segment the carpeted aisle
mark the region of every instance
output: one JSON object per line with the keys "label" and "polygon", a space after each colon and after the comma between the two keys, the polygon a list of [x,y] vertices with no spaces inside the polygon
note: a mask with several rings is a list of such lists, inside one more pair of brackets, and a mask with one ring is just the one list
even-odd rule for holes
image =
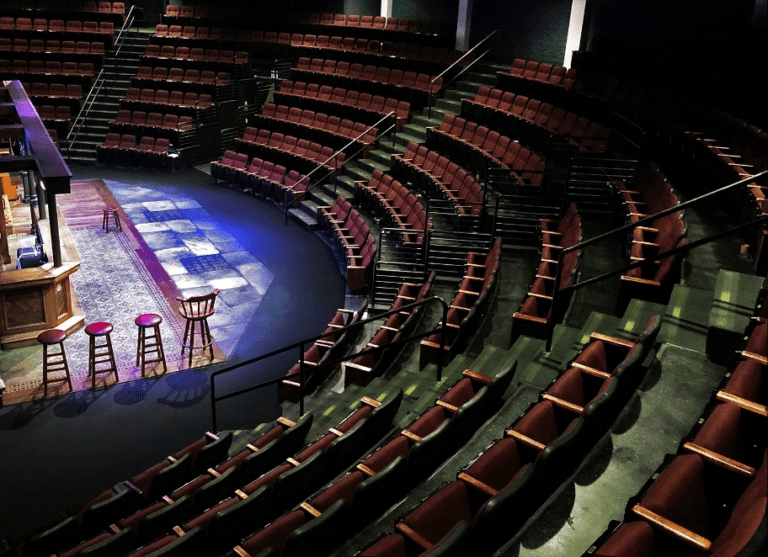
{"label": "carpeted aisle", "polygon": [[[87,390],[40,402],[20,404],[0,410],[0,540],[35,525],[60,511],[144,470],[211,428],[209,375],[216,366],[183,371],[157,379],[142,379],[95,391]],[[177,174],[143,173],[129,170],[74,167],[73,179],[97,178],[151,190],[172,198],[180,196],[194,200],[209,213],[210,219],[275,275],[246,324],[224,367],[319,333],[338,307],[344,307],[345,284],[331,253],[322,241],[293,222],[285,226],[283,213],[272,205],[236,192],[213,186],[209,176],[192,168]],[[234,389],[284,374],[299,355],[291,353],[232,374],[220,383],[222,389]],[[221,406],[221,428],[254,426],[260,412],[275,409],[253,394]]]}

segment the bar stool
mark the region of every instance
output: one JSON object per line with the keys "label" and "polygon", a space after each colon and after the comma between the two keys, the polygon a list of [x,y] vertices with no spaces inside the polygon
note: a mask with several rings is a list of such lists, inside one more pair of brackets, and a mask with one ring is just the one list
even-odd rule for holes
{"label": "bar stool", "polygon": [[[92,379],[91,388],[96,388],[96,375],[106,373],[114,373],[116,382],[119,380],[110,334],[113,329],[113,325],[106,322],[96,322],[89,325],[85,328],[85,333],[90,337],[89,348],[89,374]],[[95,344],[98,337],[105,337],[106,341],[104,344]],[[98,364],[108,363],[108,368],[96,370]]]}
{"label": "bar stool", "polygon": [[109,233],[109,223],[110,215],[113,219],[115,229],[122,231],[118,208],[113,206],[108,206],[103,209],[103,214],[102,229]]}
{"label": "bar stool", "polygon": [[[164,319],[160,316],[155,314],[144,314],[136,317],[135,322],[138,327],[138,337],[136,361],[136,366],[141,365],[142,378],[145,376],[145,368],[146,364],[161,362],[164,367],[164,371],[168,371],[165,355],[160,333],[160,325]],[[147,360],[147,355],[152,355],[156,354],[156,358]],[[152,328],[152,335],[147,335],[148,329]]]}
{"label": "bar stool", "polygon": [[[189,349],[189,367],[192,365],[193,350],[197,348],[202,349],[204,355],[206,347],[210,349],[210,358],[212,362],[214,357],[213,350],[213,341],[207,319],[215,313],[214,305],[219,290],[215,289],[209,294],[187,298],[181,297],[177,297],[177,301],[181,303],[179,310],[180,315],[187,320],[182,347],[182,354],[184,354],[185,347]],[[195,347],[195,336],[197,333],[200,337],[200,344]],[[195,332],[195,327],[199,327],[199,332]]]}
{"label": "bar stool", "polygon": [[[43,365],[43,375],[44,397],[47,397],[48,383],[67,382],[71,392],[73,388],[63,342],[67,337],[67,332],[56,329],[51,329],[41,332],[36,339],[44,346]],[[60,352],[54,353],[49,351],[49,346],[59,344]],[[64,377],[49,378],[49,374],[64,371]]]}

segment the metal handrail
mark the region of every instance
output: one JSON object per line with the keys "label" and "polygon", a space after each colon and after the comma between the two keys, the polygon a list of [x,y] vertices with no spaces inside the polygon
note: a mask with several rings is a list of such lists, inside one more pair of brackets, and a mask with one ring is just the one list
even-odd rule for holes
{"label": "metal handrail", "polygon": [[[366,349],[355,353],[346,355],[321,365],[326,366],[331,366],[366,354],[377,353],[389,348],[403,345],[411,341],[427,337],[436,332],[440,332],[440,349],[437,364],[436,382],[442,379],[442,354],[444,350],[448,307],[447,303],[438,295],[404,305],[399,308],[381,313],[369,318],[356,321],[352,324],[336,329],[331,333],[325,333],[308,338],[226,368],[212,373],[210,377],[213,431],[217,432],[217,421],[216,402],[231,398],[281,382],[287,378],[300,377],[299,389],[300,393],[300,414],[304,414],[304,360],[305,346],[331,334],[340,335],[351,329],[358,328],[368,323],[380,320],[409,309],[423,306],[436,301],[442,305],[443,314],[439,327],[423,333],[411,335],[407,338],[390,343],[386,347]],[[298,374],[293,374],[260,383],[217,397],[215,387],[215,377],[233,371],[295,348],[300,348],[300,369]],[[316,370],[319,366],[311,369]]]}
{"label": "metal handrail", "polygon": [[[550,317],[547,323],[546,351],[550,350],[555,323],[556,307],[560,293],[560,271],[565,255],[581,249],[615,235],[651,223],[659,218],[679,211],[687,207],[706,199],[754,181],[768,175],[768,171],[764,171],[707,193],[659,212],[574,245],[560,250],[558,257],[558,262],[550,308]],[[661,254],[657,254],[652,258],[657,261],[678,253],[684,252],[749,226],[768,221],[768,216],[763,216],[753,221],[731,228],[724,232],[718,233],[707,238],[673,249]],[[647,261],[637,261],[624,267],[567,287],[563,288],[562,292],[569,292],[611,277],[623,272],[647,264]]]}
{"label": "metal handrail", "polygon": [[[428,87],[429,99],[429,117],[431,117],[432,106],[434,94],[433,93],[433,87],[436,80],[442,77],[461,62],[487,40],[498,33],[505,35],[503,31],[498,29],[493,31],[485,37],[479,41],[476,45],[466,52],[458,59],[451,64],[438,75],[431,79]],[[467,71],[471,67],[480,60],[498,45],[493,45],[481,55],[475,58],[447,82],[443,83],[440,89],[441,90],[449,83],[453,81]]]}
{"label": "metal handrail", "polygon": [[[395,111],[391,111],[376,122],[368,127],[361,133],[335,152],[324,162],[320,163],[305,176],[308,179],[317,171],[321,168],[325,168],[325,164],[331,160],[335,160],[339,153],[343,152],[347,148],[352,145],[380,123],[386,120],[393,115],[397,116]],[[294,197],[289,204],[295,204],[305,198],[312,189],[321,185],[328,176],[334,174],[356,155],[364,150],[368,145],[364,145],[339,165],[336,163],[333,170],[330,170],[312,185],[308,185],[307,189],[299,195]],[[284,205],[285,225],[288,221],[288,207],[289,205],[287,195],[284,201]],[[387,133],[394,128],[396,129],[396,120],[395,123],[378,134],[377,139]]]}
{"label": "metal handrail", "polygon": [[[75,120],[72,128],[64,139],[68,141],[67,148],[68,153],[77,138],[86,119],[95,101],[105,82],[103,78],[104,68],[103,65],[95,80],[95,85],[90,90],[84,101],[83,106]],[[133,13],[136,6],[132,4],[125,20],[116,38],[115,43],[116,49],[112,55],[113,58],[119,54],[124,43],[127,32],[132,27],[135,17]],[[74,132],[74,137],[70,138]]]}

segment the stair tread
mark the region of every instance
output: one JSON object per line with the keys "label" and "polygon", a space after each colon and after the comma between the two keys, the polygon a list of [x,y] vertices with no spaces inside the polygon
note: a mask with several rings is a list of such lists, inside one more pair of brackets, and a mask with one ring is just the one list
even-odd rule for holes
{"label": "stair tread", "polygon": [[704,352],[706,347],[706,337],[713,292],[676,284],[671,295],[659,334],[659,341],[698,351]]}

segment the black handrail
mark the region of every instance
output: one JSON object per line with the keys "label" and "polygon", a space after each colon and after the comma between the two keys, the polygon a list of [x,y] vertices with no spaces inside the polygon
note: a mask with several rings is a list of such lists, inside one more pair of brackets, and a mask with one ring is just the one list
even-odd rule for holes
{"label": "black handrail", "polygon": [[[562,267],[564,256],[615,235],[651,223],[659,218],[679,211],[689,206],[714,196],[754,181],[768,175],[767,170],[730,184],[636,221],[559,251],[558,262],[550,308],[550,317],[547,322],[546,350],[550,351],[555,323],[556,307],[560,293],[560,271]],[[733,232],[768,220],[768,216],[763,216],[753,221],[734,227],[728,230],[654,256],[653,259],[657,261],[678,253],[686,252],[694,248],[729,234]],[[572,291],[616,275],[622,272],[648,264],[644,261],[637,261],[622,268],[564,288],[563,291]]]}
{"label": "black handrail", "polygon": [[[426,337],[440,331],[440,348],[437,366],[436,382],[442,379],[442,355],[444,350],[447,325],[447,317],[448,305],[443,299],[437,296],[431,297],[404,305],[394,310],[389,310],[366,319],[356,321],[352,324],[336,329],[331,333],[325,333],[305,339],[217,371],[213,372],[210,376],[213,432],[217,432],[217,420],[216,403],[237,396],[271,385],[279,383],[289,378],[299,376],[300,404],[300,414],[304,414],[304,360],[305,346],[329,335],[340,335],[351,329],[357,328],[368,323],[379,320],[400,312],[436,301],[442,305],[443,313],[440,326],[424,333],[416,334],[389,344],[385,347],[366,349],[356,353],[348,354],[330,362],[326,362],[323,366],[331,366],[366,354],[377,353],[389,348],[403,345],[408,342]],[[300,369],[298,373],[263,382],[217,397],[215,387],[215,378],[219,375],[233,371],[295,348],[300,348]]]}
{"label": "black handrail", "polygon": [[[380,119],[380,120],[369,126],[361,133],[335,152],[325,161],[320,163],[305,176],[307,179],[319,169],[324,168],[326,163],[331,160],[335,160],[337,155],[353,144],[367,133],[373,128],[393,115],[396,117],[396,111],[391,111]],[[356,151],[349,159],[345,159],[340,166],[335,166],[334,169],[330,170],[311,186],[308,185],[307,189],[298,196],[296,196],[291,200],[290,204],[294,204],[304,198],[308,193],[312,189],[323,183],[326,178],[332,174],[334,174],[356,155],[365,149],[367,144]],[[285,223],[287,226],[288,218],[288,199],[286,194],[283,207],[285,218]],[[395,123],[378,134],[377,138],[388,133],[391,129],[396,128],[396,120]]]}
{"label": "black handrail", "polygon": [[[485,42],[498,33],[504,35],[504,31],[498,29],[493,31],[485,37],[479,41],[476,45],[466,52],[458,59],[451,64],[438,75],[431,79],[427,90],[429,95],[429,117],[431,117],[433,98],[439,91],[433,93],[434,84],[437,79],[442,77]],[[447,82],[442,84],[440,91],[449,83],[453,81],[467,71],[471,67],[480,60],[498,45],[493,45],[482,54],[475,58]]]}
{"label": "black handrail", "polygon": [[[98,75],[94,81],[94,85],[90,90],[84,101],[83,106],[79,112],[65,140],[68,140],[67,151],[68,153],[78,136],[81,128],[105,82],[103,78],[104,69],[103,66]],[[112,55],[113,59],[118,55],[123,45],[126,36],[133,24],[135,17],[133,13],[135,6],[131,5],[125,21],[119,32],[115,41],[116,50]],[[74,132],[74,137],[70,138]]]}

